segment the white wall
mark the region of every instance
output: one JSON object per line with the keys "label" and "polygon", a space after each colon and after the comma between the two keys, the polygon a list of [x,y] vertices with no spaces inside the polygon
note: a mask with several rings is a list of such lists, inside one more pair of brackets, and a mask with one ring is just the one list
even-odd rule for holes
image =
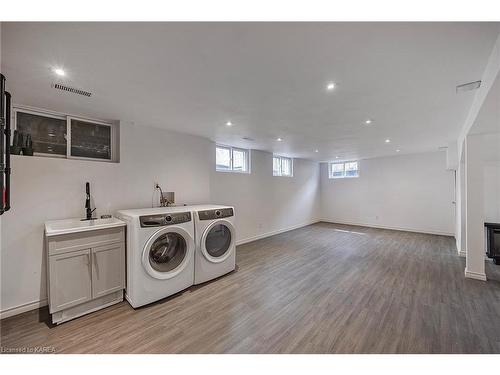
{"label": "white wall", "polygon": [[456,222],[455,235],[457,252],[461,256],[465,257],[466,253],[466,198],[466,194],[465,156],[465,146],[460,148],[462,151],[459,157],[458,167],[456,173],[456,191],[455,195],[456,203],[456,216],[455,214]]}
{"label": "white wall", "polygon": [[485,244],[484,237],[484,197],[483,163],[481,150],[483,146],[481,136],[466,136],[465,149],[465,163],[466,183],[465,185],[466,197],[465,201],[466,205],[465,215],[466,221],[466,261],[465,276],[471,278],[482,280],[486,280],[485,270],[484,253]]}
{"label": "white wall", "polygon": [[483,171],[484,175],[484,187],[483,185],[484,193],[484,220],[487,222],[491,222],[500,223],[500,161],[485,162]]}
{"label": "white wall", "polygon": [[454,231],[454,173],[446,170],[446,156],[444,152],[427,153],[377,158],[360,161],[360,177],[348,179],[329,179],[327,163],[321,163],[321,203],[323,220],[328,221],[423,232],[453,235]]}
{"label": "white wall", "polygon": [[252,150],[251,155],[251,174],[243,174],[212,171],[211,179],[211,199],[213,203],[233,205],[235,209],[238,232],[238,243],[246,242],[260,237],[307,224],[317,221],[319,217],[319,163],[301,159],[294,159],[294,178],[284,177],[276,177],[272,175],[272,154],[267,152]]}
{"label": "white wall", "polygon": [[477,279],[486,280],[484,257],[485,248],[484,221],[500,222],[500,133],[491,133],[489,134],[471,134],[466,137],[465,155],[466,167],[466,211],[465,215],[466,221],[466,276]]}
{"label": "white wall", "polygon": [[120,163],[112,163],[37,157],[12,156],[12,209],[3,217],[1,232],[1,298],[0,309],[2,317],[35,308],[46,303],[45,259],[43,249],[43,227],[46,220],[84,216],[85,182],[89,180],[98,216],[125,208],[151,207],[154,194],[153,183],[157,180],[165,191],[175,191],[177,204],[219,203],[236,206],[238,243],[309,223],[317,219],[318,208],[319,164],[304,160],[295,160],[293,178],[272,177],[272,154],[258,151],[252,151],[252,174],[215,173],[215,144],[207,139],[153,128],[121,123],[120,128]]}
{"label": "white wall", "polygon": [[164,190],[175,191],[177,203],[207,203],[210,198],[209,182],[212,165],[207,155],[214,154],[213,143],[203,138],[175,133],[153,128],[133,126],[121,123],[121,163],[113,163],[70,160],[53,158],[12,156],[12,209],[2,217],[1,270],[1,311],[28,304],[36,304],[46,298],[45,277],[45,263],[43,253],[43,225],[46,220],[84,216],[85,182],[89,180],[98,216],[122,208],[151,207],[154,181],[158,181]]}

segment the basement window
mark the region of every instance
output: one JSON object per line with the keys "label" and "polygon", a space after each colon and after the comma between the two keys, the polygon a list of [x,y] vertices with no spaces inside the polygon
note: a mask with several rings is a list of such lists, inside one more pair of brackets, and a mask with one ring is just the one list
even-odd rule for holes
{"label": "basement window", "polygon": [[356,161],[348,161],[350,162],[336,163],[329,163],[329,179],[346,178],[352,178],[359,177],[359,163]]}
{"label": "basement window", "polygon": [[250,153],[248,149],[243,149],[234,147],[218,145],[216,147],[216,171],[223,172],[231,172],[246,173],[250,173],[250,169],[249,156]]}
{"label": "basement window", "polygon": [[293,177],[293,159],[288,157],[278,156],[273,156],[273,176]]}
{"label": "basement window", "polygon": [[47,111],[15,107],[13,111],[18,143],[21,147],[25,147],[28,136],[32,138],[33,148],[33,155],[38,156],[46,156],[73,159],[80,159],[102,161],[118,161],[118,156],[114,145],[118,143],[116,125],[105,122],[74,117],[64,114]]}

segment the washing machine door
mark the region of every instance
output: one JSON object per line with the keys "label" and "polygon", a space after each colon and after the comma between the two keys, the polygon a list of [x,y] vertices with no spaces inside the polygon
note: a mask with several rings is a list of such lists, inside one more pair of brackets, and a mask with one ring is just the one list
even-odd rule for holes
{"label": "washing machine door", "polygon": [[234,246],[235,238],[235,230],[233,225],[227,220],[221,219],[222,220],[217,220],[211,223],[205,230],[201,240],[201,250],[205,258],[211,262],[216,263],[222,262],[230,256]]}
{"label": "washing machine door", "polygon": [[191,235],[181,227],[169,226],[161,229],[154,233],[149,239],[145,245],[142,256],[142,263],[144,268],[149,275],[158,279],[168,279],[176,276],[183,271],[193,254],[194,250],[194,241]]}

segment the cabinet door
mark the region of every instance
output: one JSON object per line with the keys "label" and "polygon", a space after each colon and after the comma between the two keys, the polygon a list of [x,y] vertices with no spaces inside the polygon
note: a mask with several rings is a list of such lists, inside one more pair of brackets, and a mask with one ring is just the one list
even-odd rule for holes
{"label": "cabinet door", "polygon": [[49,256],[50,288],[50,312],[59,311],[82,303],[91,300],[92,296],[91,279],[91,263],[90,259],[91,255],[90,249],[86,249],[58,255]]}
{"label": "cabinet door", "polygon": [[120,290],[124,288],[125,262],[125,253],[124,242],[115,244],[98,247],[92,249],[93,264],[92,269],[92,296],[95,298]]}

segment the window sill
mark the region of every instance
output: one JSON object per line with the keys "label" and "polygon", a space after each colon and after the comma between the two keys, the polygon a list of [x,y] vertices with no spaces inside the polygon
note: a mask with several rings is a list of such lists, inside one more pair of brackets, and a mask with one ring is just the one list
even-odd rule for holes
{"label": "window sill", "polygon": [[119,163],[119,160],[96,159],[80,157],[68,157],[64,155],[51,154],[35,153],[34,155],[12,154],[10,155],[13,157],[29,158],[40,159],[47,159],[66,160],[89,161],[94,162],[115,163]]}
{"label": "window sill", "polygon": [[242,171],[228,170],[224,170],[216,169],[216,172],[227,173],[245,174],[250,174],[250,171]]}
{"label": "window sill", "polygon": [[345,176],[341,177],[329,177],[329,179],[341,180],[344,179],[350,179],[359,178],[359,176]]}

